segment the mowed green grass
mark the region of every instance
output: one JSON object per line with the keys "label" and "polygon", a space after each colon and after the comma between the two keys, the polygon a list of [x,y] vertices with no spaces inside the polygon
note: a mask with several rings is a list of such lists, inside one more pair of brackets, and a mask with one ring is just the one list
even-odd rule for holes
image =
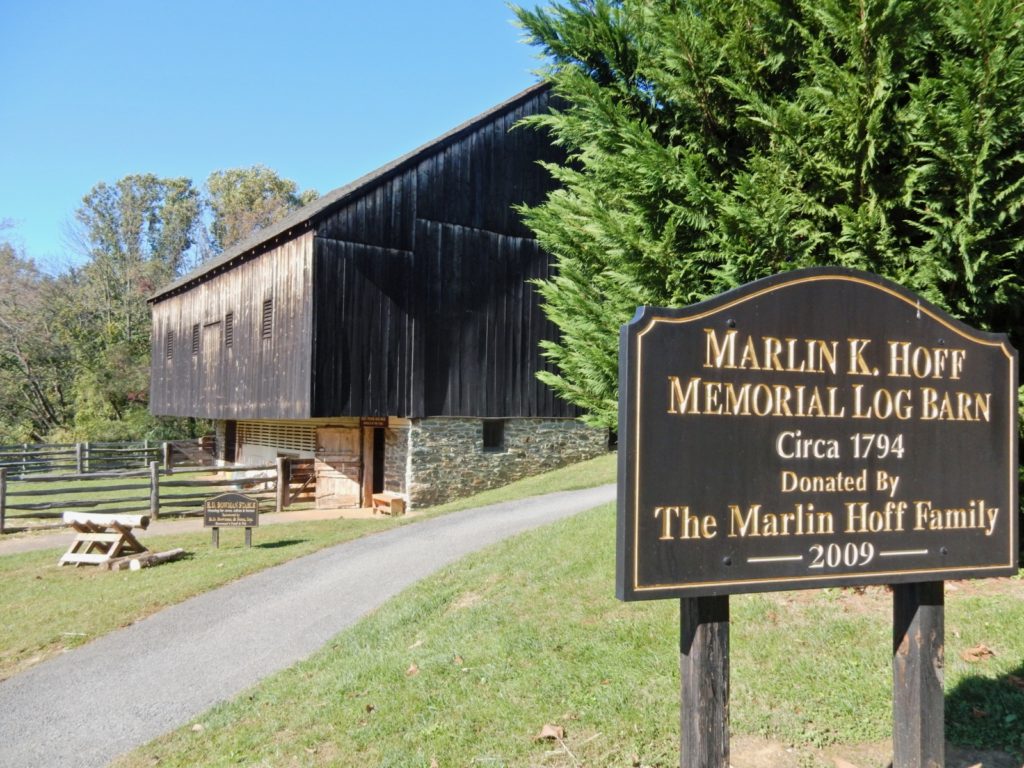
{"label": "mowed green grass", "polygon": [[[117,766],[386,766],[395,768],[469,766],[667,766],[678,764],[678,604],[674,601],[623,604],[613,599],[614,509],[609,505],[521,536],[470,557],[403,593],[312,657],[119,761]],[[850,744],[887,739],[891,732],[891,596],[881,587],[864,591],[832,590],[738,596],[731,599],[732,733],[760,735],[792,745]],[[947,597],[947,733],[955,742],[1021,752],[1024,747],[1024,693],[1014,680],[1024,676],[1024,583],[1019,579],[952,584]],[[984,661],[964,662],[960,653],[982,643],[995,654]],[[544,724],[560,725],[566,734],[562,742],[536,740]]]}
{"label": "mowed green grass", "polygon": [[244,547],[242,530],[222,529],[220,549],[211,549],[209,531],[145,537],[146,546],[155,552],[180,547],[189,553],[186,559],[134,572],[111,572],[85,566],[77,568],[56,566],[62,549],[0,556],[0,680],[48,657],[140,619],[170,605],[252,573],[332,545],[399,525],[461,509],[555,491],[586,487],[615,481],[615,456],[607,455],[438,507],[404,518],[344,519],[265,526],[254,531],[252,550]]}

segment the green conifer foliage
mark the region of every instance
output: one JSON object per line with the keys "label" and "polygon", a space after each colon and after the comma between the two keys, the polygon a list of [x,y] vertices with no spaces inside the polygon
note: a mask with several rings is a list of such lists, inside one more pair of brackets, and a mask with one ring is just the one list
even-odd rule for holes
{"label": "green conifer foliage", "polygon": [[778,271],[817,265],[837,265],[873,271],[913,289],[972,326],[1009,333],[1018,347],[1022,340],[1024,156],[1024,5],[1012,0],[570,0],[545,8],[515,10],[528,38],[547,55],[546,73],[561,107],[529,122],[548,131],[568,153],[567,165],[548,168],[562,186],[541,205],[524,211],[527,221],[558,264],[557,276],[539,286],[549,315],[561,330],[561,339],[544,347],[556,370],[544,378],[561,396],[585,408],[592,424],[616,424],[618,330],[640,304],[682,306]]}

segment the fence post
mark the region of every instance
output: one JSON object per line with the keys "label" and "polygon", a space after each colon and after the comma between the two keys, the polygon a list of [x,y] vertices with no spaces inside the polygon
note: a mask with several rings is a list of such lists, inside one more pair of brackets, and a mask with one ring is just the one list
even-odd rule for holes
{"label": "fence post", "polygon": [[84,444],[83,454],[82,471],[83,474],[89,472],[91,468],[90,465],[90,442],[86,441]]}
{"label": "fence post", "polygon": [[6,502],[7,482],[7,472],[6,468],[0,468],[0,534],[5,533]]}
{"label": "fence post", "polygon": [[148,467],[148,464],[151,460],[149,454],[149,440],[147,437],[143,442],[143,465]]}
{"label": "fence post", "polygon": [[159,467],[158,462],[154,461],[149,463],[150,477],[150,514],[152,519],[156,521],[159,517],[160,505],[159,480]]}
{"label": "fence post", "polygon": [[277,457],[276,505],[275,512],[281,512],[288,504],[288,499],[290,480],[290,466],[287,458],[283,457]]}
{"label": "fence post", "polygon": [[23,477],[27,474],[27,462],[29,445],[27,443],[23,443],[22,446],[23,450],[22,455],[22,469],[21,473]]}
{"label": "fence post", "polygon": [[83,444],[79,442],[75,445],[76,463],[76,474],[80,475],[84,473],[84,459]]}
{"label": "fence post", "polygon": [[165,441],[163,444],[163,462],[164,470],[169,472],[172,468],[172,447],[170,441]]}

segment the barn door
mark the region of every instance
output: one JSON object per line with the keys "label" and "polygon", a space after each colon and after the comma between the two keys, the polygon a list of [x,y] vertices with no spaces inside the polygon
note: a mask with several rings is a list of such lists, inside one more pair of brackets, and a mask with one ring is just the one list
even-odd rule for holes
{"label": "barn door", "polygon": [[341,428],[332,427],[317,429],[317,446],[315,456],[316,488],[317,508],[344,507],[359,507],[361,502],[360,488],[362,464],[361,459],[361,434],[359,428]]}

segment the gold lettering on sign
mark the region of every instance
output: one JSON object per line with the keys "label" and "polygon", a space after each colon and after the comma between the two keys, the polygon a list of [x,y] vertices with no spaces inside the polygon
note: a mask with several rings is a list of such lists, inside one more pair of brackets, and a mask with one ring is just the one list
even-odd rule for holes
{"label": "gold lettering on sign", "polygon": [[837,387],[808,387],[804,385],[767,384],[747,382],[739,385],[729,382],[706,381],[699,377],[691,377],[685,386],[678,376],[668,376],[668,415],[705,415],[798,417],[807,418],[840,418],[846,415],[846,407],[841,404]]}
{"label": "gold lettering on sign", "polygon": [[[691,514],[689,506],[659,506],[654,508],[653,514],[655,519],[661,521],[661,534],[658,539],[662,541],[697,539],[711,539],[717,535],[717,521],[713,515],[707,515],[702,518]],[[673,535],[673,523],[676,519],[679,523],[678,535]]]}
{"label": "gold lettering on sign", "polygon": [[967,350],[938,347],[912,346],[911,342],[889,341],[889,375],[893,377],[914,378],[921,379],[925,378],[957,380],[961,377]]}
{"label": "gold lettering on sign", "polygon": [[705,328],[705,357],[703,367],[707,368],[818,373],[837,373],[838,342],[815,339],[778,338],[770,336],[762,336],[759,344],[749,335],[741,340],[739,330],[728,330],[721,339],[714,329]]}
{"label": "gold lettering on sign", "polygon": [[921,392],[921,419],[943,421],[989,421],[991,414],[991,393],[946,392],[942,393],[931,387],[922,387]]}
{"label": "gold lettering on sign", "polygon": [[918,500],[913,502],[914,518],[914,530],[965,530],[972,529],[983,530],[986,536],[992,536],[999,514],[999,509],[987,506],[985,500],[970,500],[967,507],[935,508],[931,500]]}
{"label": "gold lettering on sign", "polygon": [[751,504],[745,511],[738,505],[729,505],[730,517],[730,525],[729,538],[766,537],[797,535],[822,535],[834,533],[833,513],[825,511],[816,511],[814,504],[796,504],[792,512],[776,513],[762,511],[762,504]]}

